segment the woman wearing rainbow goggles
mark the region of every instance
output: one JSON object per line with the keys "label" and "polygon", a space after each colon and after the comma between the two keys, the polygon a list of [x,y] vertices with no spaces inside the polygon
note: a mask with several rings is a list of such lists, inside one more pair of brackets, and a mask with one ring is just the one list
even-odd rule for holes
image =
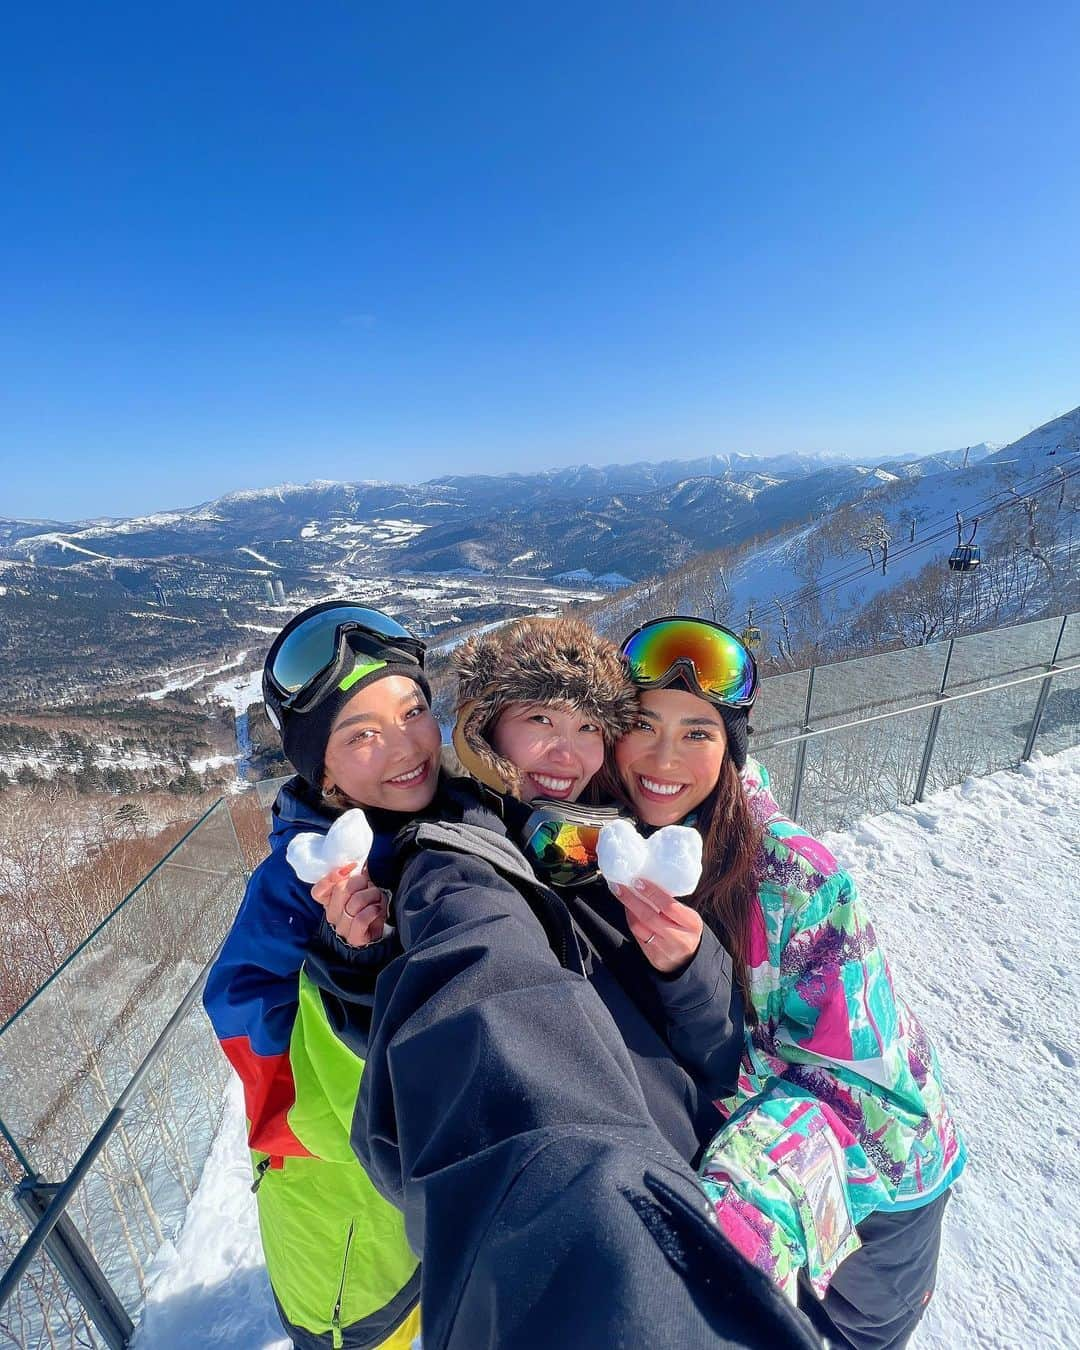
{"label": "woman wearing rainbow goggles", "polygon": [[706,1149],[700,1175],[725,1233],[748,1258],[771,1275],[834,1345],[888,1349],[905,1345],[930,1301],[935,1281],[943,1209],[967,1158],[946,1104],[935,1055],[917,1019],[894,992],[886,962],[854,883],[825,847],[786,818],[770,795],[767,772],[747,756],[748,717],[758,691],[754,658],[734,633],[699,619],[676,616],[645,623],[621,644],[641,701],[637,720],[614,748],[615,784],[624,803],[646,827],[691,823],[704,837],[704,870],[698,889],[685,906],[648,883],[618,890],[647,957],[656,949],[684,953],[694,927],[712,926],[730,953],[745,1003],[746,1042],[737,1089],[721,1103],[729,1121]]}

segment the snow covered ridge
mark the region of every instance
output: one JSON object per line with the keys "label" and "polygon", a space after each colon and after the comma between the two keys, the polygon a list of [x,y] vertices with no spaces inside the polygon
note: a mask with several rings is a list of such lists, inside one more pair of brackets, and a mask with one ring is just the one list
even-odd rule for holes
{"label": "snow covered ridge", "polygon": [[[763,636],[762,655],[790,669],[789,654],[813,643],[817,663],[894,644],[910,646],[976,629],[982,630],[1078,608],[1080,597],[1080,412],[1078,408],[997,451],[990,450],[969,467],[934,464],[932,472],[907,473],[903,465],[891,465],[895,481],[868,487],[862,495],[847,491],[796,524],[783,523],[759,541],[741,542],[667,570],[659,585],[665,611],[709,614],[740,629],[747,625],[750,611]],[[978,518],[982,566],[970,575],[949,572],[948,557],[957,540],[955,514],[963,516],[965,542]],[[602,608],[595,619],[602,631],[616,631]],[[635,597],[620,597],[619,615],[635,610]],[[636,608],[647,609],[647,587],[641,586]]]}
{"label": "snow covered ridge", "polygon": [[[170,675],[163,685],[152,690],[139,693],[135,696],[142,700],[160,701],[173,692],[193,688],[202,683],[210,676],[243,665],[248,655],[247,650],[243,650],[212,669],[207,669],[201,664],[184,667]],[[215,693],[223,687],[219,684],[215,689]],[[231,702],[230,697],[223,700]]]}
{"label": "snow covered ridge", "polygon": [[[866,819],[823,840],[855,877],[883,943],[896,988],[918,1013],[938,1048],[954,1112],[972,1158],[946,1213],[938,1288],[911,1350],[1066,1350],[1076,1343],[1075,1215],[1080,1207],[1080,1171],[1074,1129],[1080,1011],[1080,904],[1076,844],[1080,831],[1080,746],[944,791],[917,805]],[[134,1350],[286,1350],[262,1264],[238,1081],[234,1083],[222,1126],[178,1242],[163,1249]]]}
{"label": "snow covered ridge", "polygon": [[559,573],[551,578],[556,582],[574,584],[595,584],[605,589],[616,590],[624,588],[632,583],[631,579],[618,572],[608,572],[599,576],[595,575],[587,569],[577,569],[570,572]]}
{"label": "snow covered ridge", "polygon": [[[757,496],[796,480],[843,470],[842,476],[887,481],[921,472],[923,462],[939,468],[958,467],[960,452],[883,462],[883,456],[858,465],[848,456],[822,451],[759,456],[738,452],[688,459],[599,466],[579,465],[527,474],[442,476],[419,485],[374,478],[352,481],[316,480],[239,490],[193,506],[151,512],[127,519],[106,517],[67,523],[0,521],[0,549],[10,550],[10,556],[54,561],[59,554],[81,550],[89,557],[131,557],[133,548],[148,557],[189,550],[196,541],[209,548],[222,547],[218,537],[243,528],[245,520],[256,517],[263,526],[276,508],[288,518],[309,503],[324,511],[343,510],[364,524],[378,525],[376,501],[386,516],[390,507],[406,508],[400,520],[385,519],[385,525],[416,529],[462,519],[462,511],[476,519],[496,505],[542,506],[554,497],[577,503],[608,497],[617,509],[625,506],[620,494],[632,498],[699,482],[723,483],[735,498],[752,502]],[[310,523],[290,521],[277,539],[320,537],[333,522],[318,525],[314,535]],[[254,549],[259,560],[280,566],[281,559],[266,557],[267,536],[258,531],[245,540],[229,539],[230,544]],[[185,542],[170,549],[163,538],[172,535]],[[404,543],[410,537],[402,533],[396,538],[373,542]],[[592,572],[625,570],[592,566]],[[693,490],[682,506],[692,505]],[[509,553],[496,563],[505,566]]]}

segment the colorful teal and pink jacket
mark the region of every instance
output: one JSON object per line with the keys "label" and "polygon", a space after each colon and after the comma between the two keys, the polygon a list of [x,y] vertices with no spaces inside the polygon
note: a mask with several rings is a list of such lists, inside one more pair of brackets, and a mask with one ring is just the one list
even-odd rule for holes
{"label": "colorful teal and pink jacket", "polygon": [[738,1090],[721,1104],[729,1121],[706,1150],[700,1173],[724,1230],[741,1252],[770,1273],[793,1298],[800,1266],[822,1295],[839,1263],[860,1245],[855,1225],[874,1211],[913,1208],[931,1202],[959,1175],[966,1161],[964,1146],[946,1105],[936,1056],[920,1023],[895,992],[888,965],[852,880],[823,845],[785,818],[769,792],[767,771],[749,759],[742,776],[754,819],[763,830],[750,955],[750,993],[758,1024],[749,1024]]}

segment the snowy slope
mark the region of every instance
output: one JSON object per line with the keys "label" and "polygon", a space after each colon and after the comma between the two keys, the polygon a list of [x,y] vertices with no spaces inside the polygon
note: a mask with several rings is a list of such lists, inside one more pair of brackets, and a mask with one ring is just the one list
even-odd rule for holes
{"label": "snowy slope", "polygon": [[[1065,485],[1074,508],[1080,488],[1080,409],[1075,409],[966,468],[947,468],[879,484],[882,491],[838,501],[809,523],[783,530],[741,549],[736,558],[714,574],[708,595],[703,589],[704,572],[700,569],[672,576],[673,588],[665,589],[666,612],[708,613],[717,602],[732,625],[741,628],[750,609],[766,636],[765,651],[772,651],[781,622],[780,600],[795,641],[831,634],[843,650],[843,631],[869,603],[935,563],[947,577],[947,558],[956,541],[955,514],[959,511],[966,523],[964,539],[975,517],[982,519],[977,536],[991,562],[994,532],[1011,519],[1019,523],[1024,515],[1009,487],[1015,484],[1021,494],[1034,493],[1044,521],[1052,512]],[[874,549],[874,564],[858,540],[870,517],[879,514],[890,539],[887,574],[882,574],[880,546]],[[613,617],[617,608],[625,608],[625,596],[593,614],[600,631],[619,637],[625,629]],[[641,605],[649,584],[630,592],[636,623],[649,616]],[[1010,621],[1008,611],[995,621]]]}
{"label": "snowy slope", "polygon": [[[956,1114],[972,1157],[947,1213],[939,1289],[913,1345],[916,1350],[1063,1350],[1076,1344],[1076,1213],[1080,1205],[1080,1170],[1074,1121],[1080,1011],[1080,752],[1079,748],[945,791],[916,806],[865,820],[825,841],[857,878],[887,952],[895,985],[922,1018],[938,1048]],[[195,1343],[206,1349],[284,1350],[260,1259],[239,1092],[235,1092],[177,1249],[164,1252],[135,1350],[180,1350]]]}
{"label": "snowy slope", "polygon": [[[1009,482],[1020,483],[1022,491],[1039,490],[1047,502],[1057,493],[1058,470],[1076,471],[1080,441],[1080,411],[1074,410],[968,468],[928,474],[889,492],[879,501],[870,498],[861,504],[865,510],[880,510],[891,538],[887,577],[870,570],[867,554],[849,543],[845,554],[835,552],[835,540],[829,539],[819,570],[811,575],[805,568],[806,549],[816,535],[827,536],[828,520],[788,532],[745,555],[727,578],[736,615],[743,616],[750,605],[761,606],[776,596],[785,597],[788,608],[800,608],[796,596],[811,576],[824,590],[826,609],[837,613],[917,574],[928,563],[939,559],[943,566],[954,543],[953,520],[958,511],[969,525],[976,516],[984,517],[983,541],[989,513],[1011,499]],[[916,522],[915,547],[911,546],[911,519]],[[845,574],[854,574],[849,582],[831,584]],[[933,543],[931,538],[945,530],[945,537]]]}

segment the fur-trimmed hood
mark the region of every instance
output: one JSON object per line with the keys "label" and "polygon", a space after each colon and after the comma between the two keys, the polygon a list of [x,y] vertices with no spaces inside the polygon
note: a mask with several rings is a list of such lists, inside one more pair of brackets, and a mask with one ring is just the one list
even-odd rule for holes
{"label": "fur-trimmed hood", "polygon": [[479,780],[499,791],[521,796],[521,772],[494,749],[487,737],[497,717],[511,703],[532,702],[574,708],[596,721],[609,745],[631,726],[638,696],[616,646],[579,620],[527,618],[469,638],[455,649],[451,658],[459,680],[458,714],[452,741],[463,766]]}

